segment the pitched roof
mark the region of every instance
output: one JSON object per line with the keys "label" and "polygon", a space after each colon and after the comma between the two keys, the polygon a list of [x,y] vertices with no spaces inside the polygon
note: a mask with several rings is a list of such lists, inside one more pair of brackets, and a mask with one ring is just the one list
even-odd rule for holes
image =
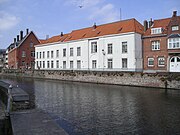
{"label": "pitched roof", "polygon": [[167,32],[167,28],[171,20],[171,18],[168,18],[164,19],[154,20],[153,25],[149,28],[147,30],[144,34],[144,36],[148,36],[151,35],[151,28],[159,28],[160,27],[164,29],[162,30],[164,30],[162,34],[165,34]]}
{"label": "pitched roof", "polygon": [[133,18],[133,19],[126,20],[120,21],[115,22],[101,25],[97,25],[96,27],[90,27],[77,30],[73,30],[71,33],[63,35],[62,38],[60,35],[56,36],[50,38],[45,41],[41,41],[41,44],[43,44],[57,42],[64,42],[76,40],[87,38],[91,38],[108,35],[117,34],[132,32],[137,32],[135,33],[143,34],[143,27],[137,20]]}

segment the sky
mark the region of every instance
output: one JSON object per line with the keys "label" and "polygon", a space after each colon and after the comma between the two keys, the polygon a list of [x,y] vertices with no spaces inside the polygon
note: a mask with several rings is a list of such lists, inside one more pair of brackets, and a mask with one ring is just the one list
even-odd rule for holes
{"label": "sky", "polygon": [[[33,31],[39,39],[45,39],[47,34],[50,37],[58,35],[62,32],[64,33],[68,33],[74,30],[92,26],[95,22],[98,25],[102,24],[109,23],[116,21],[129,19],[134,18],[138,20],[142,25],[144,20],[157,19],[168,18],[172,16],[172,11],[176,10],[178,15],[180,15],[180,0],[0,0],[0,49],[6,48],[10,45],[20,32],[23,29],[25,35],[27,27],[31,31]],[[121,18],[120,15],[120,10],[121,12]]]}

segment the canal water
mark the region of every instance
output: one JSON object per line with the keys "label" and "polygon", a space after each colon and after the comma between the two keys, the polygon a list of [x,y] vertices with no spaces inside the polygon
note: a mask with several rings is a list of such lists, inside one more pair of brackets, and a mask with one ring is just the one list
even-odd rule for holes
{"label": "canal water", "polygon": [[34,79],[26,78],[21,79],[6,77],[0,77],[0,80],[13,84],[15,86],[17,85],[27,91],[31,96],[31,107],[33,107],[41,109],[48,113],[65,131],[71,135],[119,135],[123,134],[154,135],[175,135],[180,134],[180,91],[176,90],[169,90],[166,94],[163,89],[133,87],[122,86],[106,85],[84,83],[70,82],[51,80]]}

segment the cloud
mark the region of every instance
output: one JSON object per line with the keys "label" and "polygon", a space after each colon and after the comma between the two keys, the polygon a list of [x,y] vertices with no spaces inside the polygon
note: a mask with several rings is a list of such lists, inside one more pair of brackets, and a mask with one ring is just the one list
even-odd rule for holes
{"label": "cloud", "polygon": [[6,30],[10,29],[18,24],[20,19],[17,17],[13,15],[9,14],[6,12],[0,11],[0,30]]}
{"label": "cloud", "polygon": [[106,23],[114,21],[117,21],[119,18],[119,11],[117,11],[117,10],[113,4],[105,2],[107,1],[105,0],[95,0],[97,1],[91,0],[67,0],[66,2],[66,6],[67,4],[77,6],[84,6],[80,9],[87,13],[87,19],[92,21],[95,22],[102,23]]}
{"label": "cloud", "polygon": [[105,23],[111,22],[113,21],[117,21],[119,17],[119,12],[115,9],[114,5],[110,4],[105,4],[107,5],[103,5],[102,7],[96,7],[93,11],[91,15],[89,17],[90,20],[98,20],[98,22]]}

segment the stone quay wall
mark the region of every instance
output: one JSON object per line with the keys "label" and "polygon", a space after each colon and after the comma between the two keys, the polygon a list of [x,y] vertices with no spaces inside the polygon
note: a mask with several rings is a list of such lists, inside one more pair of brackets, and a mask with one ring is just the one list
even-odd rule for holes
{"label": "stone quay wall", "polygon": [[180,91],[180,73],[172,73],[166,72],[152,73],[134,72],[130,72],[110,71],[97,71],[69,70],[22,70],[4,69],[2,73],[2,75],[8,75],[20,77],[29,77],[47,79],[54,79],[68,81],[86,82],[95,83],[108,84],[121,85],[134,86],[149,87],[164,88],[179,89]]}

